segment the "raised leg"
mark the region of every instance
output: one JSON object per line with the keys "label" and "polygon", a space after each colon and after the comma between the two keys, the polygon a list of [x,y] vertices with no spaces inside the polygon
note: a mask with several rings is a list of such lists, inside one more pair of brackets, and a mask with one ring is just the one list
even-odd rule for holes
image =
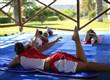
{"label": "raised leg", "polygon": [[76,54],[79,60],[83,62],[86,62],[87,61],[86,57],[84,53],[84,51],[81,44],[79,37],[78,31],[77,27],[75,27],[73,37],[72,35],[72,40],[74,40],[76,45]]}

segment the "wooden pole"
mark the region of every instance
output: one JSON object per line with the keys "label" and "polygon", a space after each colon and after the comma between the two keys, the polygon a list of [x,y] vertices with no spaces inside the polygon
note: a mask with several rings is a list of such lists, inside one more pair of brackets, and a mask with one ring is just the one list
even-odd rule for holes
{"label": "wooden pole", "polygon": [[80,2],[81,1],[77,0],[77,25],[79,31],[80,25]]}
{"label": "wooden pole", "polygon": [[21,8],[22,0],[18,0],[18,9],[19,21],[19,28],[20,26],[19,31],[22,32],[23,31],[22,18],[22,13]]}

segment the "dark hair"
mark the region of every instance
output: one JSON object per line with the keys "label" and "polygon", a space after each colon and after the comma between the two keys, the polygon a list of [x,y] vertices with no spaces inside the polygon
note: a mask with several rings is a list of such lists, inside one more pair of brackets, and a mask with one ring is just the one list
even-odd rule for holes
{"label": "dark hair", "polygon": [[94,30],[91,30],[91,33],[95,33]]}
{"label": "dark hair", "polygon": [[42,35],[44,33],[41,31],[39,31],[39,34]]}
{"label": "dark hair", "polygon": [[15,42],[14,49],[17,54],[18,55],[22,53],[25,49],[25,48],[22,43],[18,42],[16,44]]}

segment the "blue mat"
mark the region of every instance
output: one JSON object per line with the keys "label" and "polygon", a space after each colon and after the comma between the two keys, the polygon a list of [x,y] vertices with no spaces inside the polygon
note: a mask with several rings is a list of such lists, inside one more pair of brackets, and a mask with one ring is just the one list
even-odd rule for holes
{"label": "blue mat", "polygon": [[[15,70],[16,73],[17,70],[17,74],[15,73],[1,72],[0,73],[0,79],[5,80],[21,80],[25,78],[26,79],[33,79],[35,78],[44,80],[46,80],[42,78],[46,77],[48,79],[52,80],[54,79],[67,80],[67,78],[61,78],[55,77],[53,76],[68,77],[69,74],[69,77],[68,79],[74,78],[72,77],[76,78],[75,76],[77,75],[77,78],[88,78],[93,77],[95,75],[95,77],[99,75],[100,74],[97,72],[80,72],[76,74],[72,74],[70,73],[65,75],[64,73],[56,73],[56,74],[51,71],[48,72],[40,70],[40,72],[37,68],[37,71],[33,70],[28,71],[29,72],[34,71],[35,71],[33,75],[33,72],[31,75],[30,73],[28,74],[22,73],[28,70],[26,70],[23,68],[21,66],[15,69],[11,68],[12,69],[7,68],[7,65],[10,60],[11,62],[11,58],[12,60],[16,54],[15,53],[13,49],[13,47],[14,43],[19,42],[17,41],[22,42],[25,44],[25,43],[27,39],[32,37],[34,35],[29,33],[25,33],[25,34],[16,35],[15,37],[15,35],[9,37],[4,37],[0,39],[0,63],[1,61],[0,65],[0,69],[3,70]],[[110,64],[110,50],[109,46],[110,48],[109,42],[107,42],[109,38],[105,35],[103,36],[102,34],[103,38],[103,43],[101,44],[97,44],[94,46],[93,46],[90,44],[82,44],[83,47],[86,55],[87,56],[87,60],[90,61],[98,62],[99,63]],[[53,47],[43,53],[49,55],[54,53],[55,52],[59,51],[62,52],[69,52],[67,53],[75,55],[75,45],[73,41],[71,41],[71,35],[56,35],[58,36],[50,37],[49,40],[51,41],[55,39],[59,36],[63,36],[65,38],[60,42],[59,42],[53,46]],[[84,37],[84,35],[80,35],[81,39],[82,41]],[[48,76],[46,76],[43,74],[48,74]],[[18,72],[21,71],[21,72],[19,75]],[[99,77],[96,78],[101,78],[102,80],[101,76]],[[91,74],[95,74],[94,75],[91,76]],[[9,41],[8,40],[9,39],[12,41]],[[2,43],[4,40],[5,42],[3,43]],[[100,73],[102,76],[103,74]],[[107,76],[107,75],[108,74],[104,75]],[[15,75],[14,76],[14,77],[11,76]],[[102,57],[103,55],[103,59]],[[7,41],[5,41],[6,40],[7,40]],[[104,44],[105,43],[107,44]],[[85,76],[87,77],[84,77]],[[19,79],[16,79],[17,78]]]}

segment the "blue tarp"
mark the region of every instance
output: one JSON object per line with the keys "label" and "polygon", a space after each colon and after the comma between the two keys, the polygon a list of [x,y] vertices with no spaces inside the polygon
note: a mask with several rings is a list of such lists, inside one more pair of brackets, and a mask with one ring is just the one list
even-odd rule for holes
{"label": "blue tarp", "polygon": [[[82,44],[83,47],[88,61],[92,61],[100,63],[109,65],[110,63],[110,35],[108,34],[105,35],[101,34],[99,35],[103,37],[102,42],[102,44],[97,44],[93,46],[90,44]],[[14,51],[13,46],[16,42],[23,42],[25,45],[25,43],[29,38],[33,37],[33,33],[20,33],[15,35],[4,37],[0,37],[0,59],[9,59],[9,60],[13,58],[16,55]],[[70,79],[74,80],[74,78],[70,78],[58,77],[52,76],[41,74],[31,73],[33,74],[18,73],[2,72],[0,72],[0,79],[3,80],[16,80],[14,79],[19,80],[46,80],[44,79],[53,80],[57,79],[62,80],[70,80]],[[65,34],[59,34],[56,36],[50,37],[49,40],[51,41],[55,39],[60,36],[63,36],[64,37],[61,41],[57,43],[52,47],[48,50],[43,53],[49,55],[52,54],[53,54],[53,53],[58,51],[63,52],[69,52],[67,53],[75,55],[75,44],[71,39],[72,34],[67,35]],[[97,79],[106,79],[110,78],[110,72],[101,72],[99,77],[94,78],[94,80]],[[80,35],[81,41],[83,41],[84,37],[84,35]]]}

